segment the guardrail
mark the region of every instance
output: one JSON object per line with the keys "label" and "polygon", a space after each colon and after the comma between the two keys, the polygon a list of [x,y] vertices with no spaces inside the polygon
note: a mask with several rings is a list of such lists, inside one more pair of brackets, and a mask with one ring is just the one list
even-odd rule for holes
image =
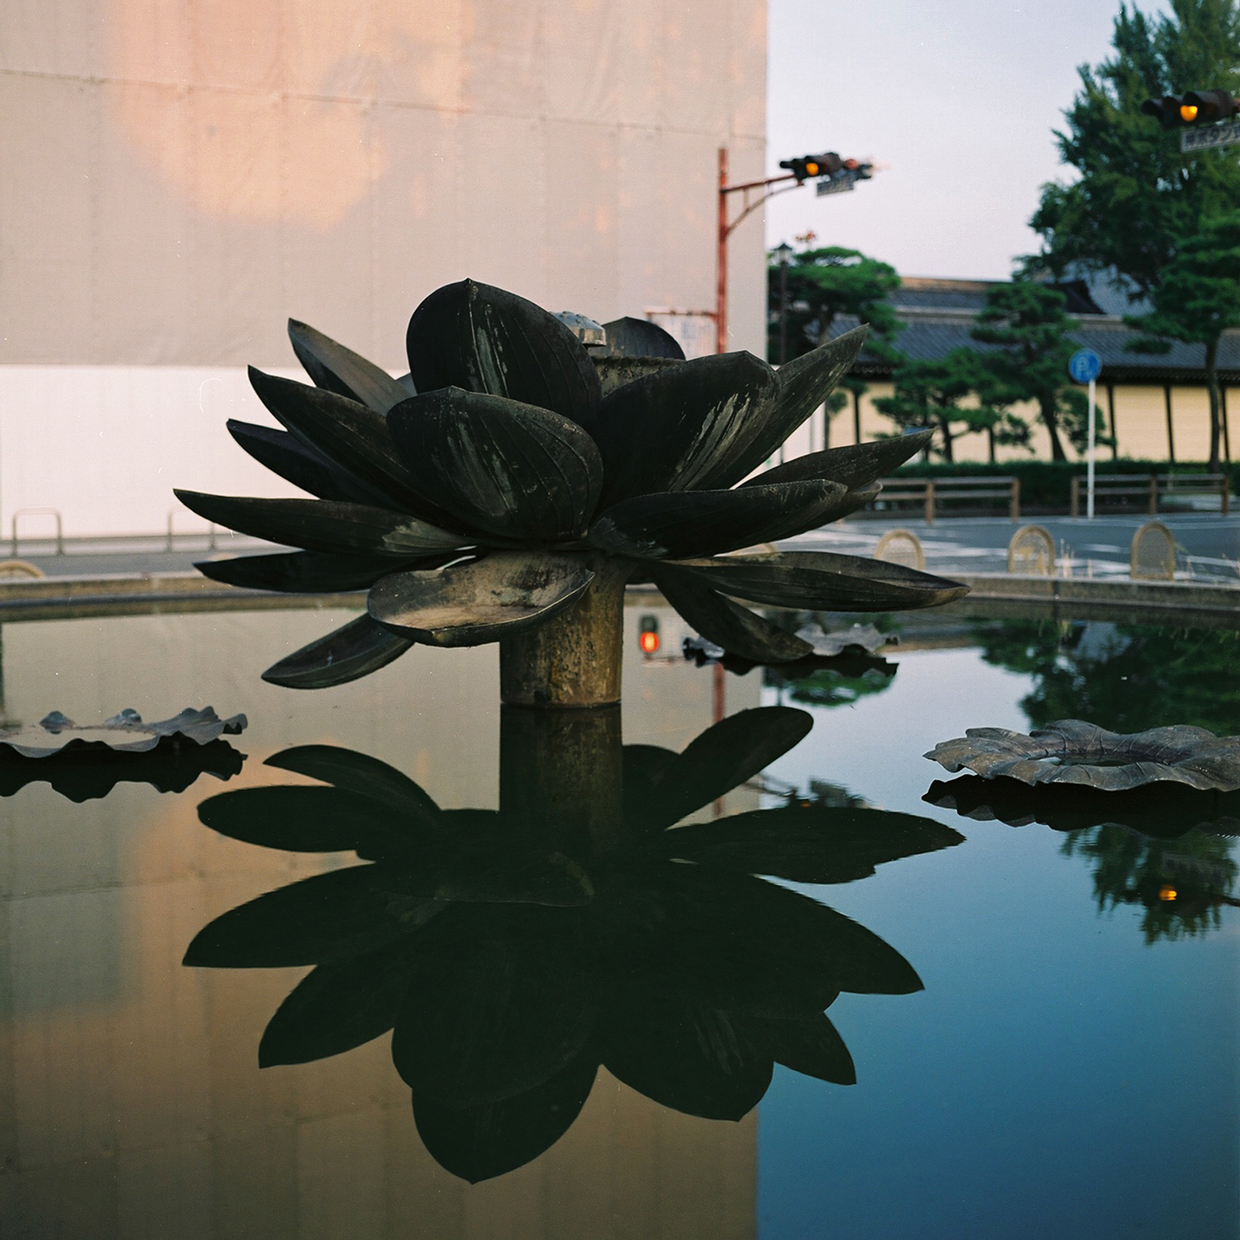
{"label": "guardrail", "polygon": [[56,554],[61,555],[65,554],[64,547],[63,522],[61,512],[54,508],[41,507],[19,508],[12,514],[11,523],[11,538],[10,555],[15,558],[18,553],[18,526],[19,518],[35,516],[53,516],[55,523],[55,536]]}
{"label": "guardrail", "polygon": [[[1095,506],[1106,500],[1123,500],[1126,506],[1130,500],[1139,499],[1141,507],[1151,516],[1158,515],[1160,498],[1175,496],[1186,498],[1218,495],[1220,499],[1220,515],[1227,516],[1230,510],[1230,478],[1221,472],[1196,474],[1110,474],[1095,476]],[[1087,481],[1082,476],[1074,475],[1071,480],[1070,501],[1070,516],[1076,518],[1080,516],[1082,494],[1086,491]]]}
{"label": "guardrail", "polygon": [[1006,501],[1010,518],[1014,523],[1020,519],[1020,481],[1018,477],[1000,476],[979,476],[975,477],[891,478],[881,480],[882,491],[868,507],[872,511],[878,505],[911,501],[923,504],[925,522],[932,525],[940,505],[963,500],[969,501],[998,499]]}

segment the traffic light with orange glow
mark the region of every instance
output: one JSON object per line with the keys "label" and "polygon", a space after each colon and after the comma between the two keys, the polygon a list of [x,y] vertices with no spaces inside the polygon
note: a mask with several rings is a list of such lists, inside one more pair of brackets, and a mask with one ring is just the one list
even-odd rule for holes
{"label": "traffic light with orange glow", "polygon": [[649,657],[657,653],[660,647],[659,623],[657,617],[653,615],[645,615],[640,618],[639,625],[638,641],[639,647],[643,654]]}
{"label": "traffic light with orange glow", "polygon": [[1240,102],[1228,90],[1212,90],[1208,91],[1190,91],[1179,97],[1168,95],[1157,100],[1153,99],[1147,100],[1142,104],[1141,112],[1156,118],[1163,129],[1172,130],[1189,126],[1212,124],[1236,115],[1240,108]]}
{"label": "traffic light with orange glow", "polygon": [[779,166],[791,172],[799,183],[807,179],[832,175],[844,167],[844,162],[836,152],[827,152],[819,155],[811,155],[780,161]]}

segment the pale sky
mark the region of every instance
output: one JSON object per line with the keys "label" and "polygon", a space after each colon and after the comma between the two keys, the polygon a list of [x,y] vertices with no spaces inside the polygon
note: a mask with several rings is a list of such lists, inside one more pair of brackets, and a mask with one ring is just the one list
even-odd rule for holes
{"label": "pale sky", "polygon": [[[818,245],[841,244],[889,262],[903,275],[1002,279],[1009,276],[1013,257],[1036,250],[1038,238],[1027,226],[1044,182],[1067,177],[1052,137],[1079,86],[1076,66],[1108,59],[1117,0],[888,0],[878,4],[837,0],[769,0],[768,175],[779,175],[778,160],[828,150],[890,165],[852,192],[817,198],[812,184],[773,199],[766,208],[768,246],[813,229]],[[1138,6],[1148,13],[1165,10],[1166,4],[1145,0]]]}

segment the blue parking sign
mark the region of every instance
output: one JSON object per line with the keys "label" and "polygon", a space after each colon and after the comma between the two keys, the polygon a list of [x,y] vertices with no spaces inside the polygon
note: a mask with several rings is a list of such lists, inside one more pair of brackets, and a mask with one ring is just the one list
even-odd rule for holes
{"label": "blue parking sign", "polygon": [[1071,356],[1068,365],[1070,377],[1077,383],[1085,384],[1095,381],[1099,376],[1102,366],[1100,356],[1090,349],[1080,349]]}

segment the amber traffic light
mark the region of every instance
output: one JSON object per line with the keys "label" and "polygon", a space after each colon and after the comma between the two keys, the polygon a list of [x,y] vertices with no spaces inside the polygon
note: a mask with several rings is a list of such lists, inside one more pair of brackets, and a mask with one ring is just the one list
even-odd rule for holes
{"label": "amber traffic light", "polygon": [[1181,127],[1212,124],[1235,115],[1240,109],[1240,103],[1228,90],[1211,90],[1207,91],[1190,91],[1181,96],[1163,96],[1160,100],[1150,99],[1142,103],[1141,112],[1156,117],[1163,129],[1173,130]]}
{"label": "amber traffic light", "polygon": [[798,181],[831,175],[844,167],[844,162],[836,152],[827,152],[816,155],[811,155],[780,161],[779,166],[791,172]]}
{"label": "amber traffic light", "polygon": [[650,656],[658,652],[660,645],[659,625],[658,618],[653,615],[645,615],[640,618],[638,640],[639,647],[643,654]]}

